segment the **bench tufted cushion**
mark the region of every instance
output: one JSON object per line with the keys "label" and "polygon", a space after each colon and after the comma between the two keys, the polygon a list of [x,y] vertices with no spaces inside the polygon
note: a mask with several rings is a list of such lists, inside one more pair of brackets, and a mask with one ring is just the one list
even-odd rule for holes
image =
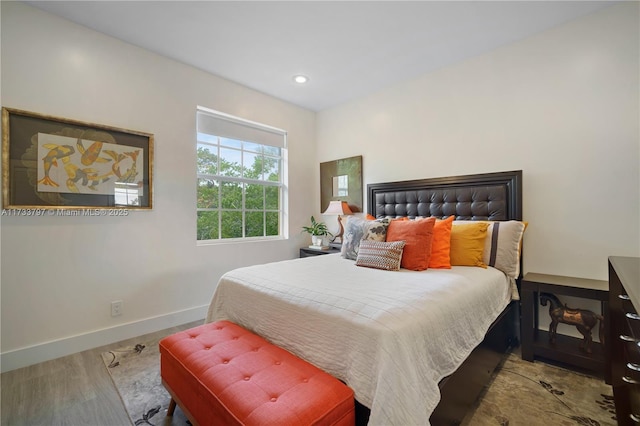
{"label": "bench tufted cushion", "polygon": [[174,399],[192,422],[197,425],[219,424],[234,425],[353,425],[355,421],[353,391],[337,379],[279,347],[229,321],[217,321],[168,336],[160,341],[161,373],[163,383]]}

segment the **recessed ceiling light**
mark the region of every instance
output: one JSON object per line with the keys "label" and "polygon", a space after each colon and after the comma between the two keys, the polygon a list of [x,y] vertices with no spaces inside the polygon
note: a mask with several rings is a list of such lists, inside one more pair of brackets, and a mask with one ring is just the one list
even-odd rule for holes
{"label": "recessed ceiling light", "polygon": [[295,75],[293,78],[293,79],[296,83],[303,84],[308,82],[309,78],[303,75]]}

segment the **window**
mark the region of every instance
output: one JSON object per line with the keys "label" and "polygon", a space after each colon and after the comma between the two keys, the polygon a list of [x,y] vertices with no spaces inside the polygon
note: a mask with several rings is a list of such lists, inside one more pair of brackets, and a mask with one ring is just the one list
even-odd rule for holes
{"label": "window", "polygon": [[282,130],[199,107],[197,113],[197,240],[220,240],[281,238],[285,236],[284,216],[286,201],[286,132]]}

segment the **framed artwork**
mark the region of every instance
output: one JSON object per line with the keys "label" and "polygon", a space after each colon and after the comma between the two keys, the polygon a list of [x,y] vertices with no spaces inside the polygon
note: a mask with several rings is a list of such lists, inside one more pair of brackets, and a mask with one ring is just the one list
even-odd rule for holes
{"label": "framed artwork", "polygon": [[2,108],[2,201],[4,209],[117,209],[152,209],[152,200],[153,135],[146,133],[45,115],[9,108]]}
{"label": "framed artwork", "polygon": [[320,163],[321,203],[321,211],[325,211],[331,200],[346,201],[353,212],[362,212],[363,206],[362,162],[362,156],[356,156],[328,162]]}

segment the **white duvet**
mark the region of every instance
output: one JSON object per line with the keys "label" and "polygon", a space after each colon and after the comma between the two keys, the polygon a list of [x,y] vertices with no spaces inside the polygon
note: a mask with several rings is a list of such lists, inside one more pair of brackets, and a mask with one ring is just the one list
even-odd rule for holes
{"label": "white duvet", "polygon": [[260,335],[344,381],[354,390],[357,400],[371,409],[369,425],[425,425],[440,399],[438,382],[456,369],[482,340],[490,325],[510,301],[510,283],[502,272],[494,268],[454,267],[450,270],[431,269],[419,272],[405,270],[385,271],[360,267],[336,253],[242,268],[227,273],[220,279],[209,308],[207,322],[228,319]]}

